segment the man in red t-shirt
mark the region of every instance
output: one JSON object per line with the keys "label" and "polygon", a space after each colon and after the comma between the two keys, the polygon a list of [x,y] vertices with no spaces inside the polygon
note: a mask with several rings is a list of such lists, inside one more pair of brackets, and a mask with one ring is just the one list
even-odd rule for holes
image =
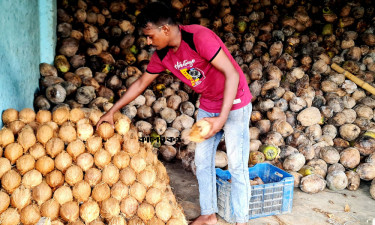
{"label": "man in red t-shirt", "polygon": [[203,119],[211,123],[212,127],[204,142],[198,143],[195,152],[196,173],[199,184],[201,215],[191,224],[195,225],[206,224],[216,224],[217,202],[216,190],[215,159],[217,146],[224,133],[228,158],[228,168],[231,174],[231,202],[237,224],[245,224],[248,220],[248,211],[250,192],[248,168],[249,148],[249,123],[251,111],[251,95],[244,74],[220,38],[212,31],[202,26],[196,25],[178,25],[174,20],[170,9],[163,4],[158,2],[150,4],[144,8],[137,21],[147,39],[147,44],[151,45],[157,49],[152,56],[146,71],[142,76],[131,85],[127,91],[99,121],[97,126],[106,121],[113,124],[113,114],[133,100],[144,91],[159,74],[167,69],[196,92],[201,94],[200,105],[196,120]]}

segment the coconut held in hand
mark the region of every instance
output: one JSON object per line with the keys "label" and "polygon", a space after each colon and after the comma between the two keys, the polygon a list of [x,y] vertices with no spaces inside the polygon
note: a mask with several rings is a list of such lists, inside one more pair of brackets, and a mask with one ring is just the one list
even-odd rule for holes
{"label": "coconut held in hand", "polygon": [[201,119],[192,126],[189,136],[190,140],[198,143],[204,141],[205,139],[204,137],[208,134],[212,127],[210,123],[207,121],[203,119]]}

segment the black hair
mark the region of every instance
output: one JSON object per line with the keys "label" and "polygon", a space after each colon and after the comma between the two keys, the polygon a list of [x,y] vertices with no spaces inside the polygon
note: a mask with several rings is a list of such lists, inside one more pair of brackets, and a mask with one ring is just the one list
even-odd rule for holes
{"label": "black hair", "polygon": [[152,2],[142,9],[141,13],[137,16],[137,22],[136,24],[138,28],[143,28],[147,27],[147,24],[150,23],[154,24],[157,26],[161,26],[167,24],[171,25],[175,25],[176,23],[174,10],[173,9],[162,2]]}

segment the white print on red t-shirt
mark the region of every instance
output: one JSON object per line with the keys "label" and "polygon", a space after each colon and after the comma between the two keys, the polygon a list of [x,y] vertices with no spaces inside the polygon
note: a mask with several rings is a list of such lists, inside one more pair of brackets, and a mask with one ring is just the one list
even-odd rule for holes
{"label": "white print on red t-shirt", "polygon": [[184,68],[179,71],[184,75],[184,77],[190,81],[192,86],[194,87],[199,85],[200,84],[201,84],[205,77],[203,71],[197,68],[189,68],[191,69]]}
{"label": "white print on red t-shirt", "polygon": [[175,69],[176,69],[178,70],[183,67],[192,67],[195,61],[195,59],[190,60],[192,61],[185,60],[181,63],[182,62],[177,62],[175,66],[174,65]]}

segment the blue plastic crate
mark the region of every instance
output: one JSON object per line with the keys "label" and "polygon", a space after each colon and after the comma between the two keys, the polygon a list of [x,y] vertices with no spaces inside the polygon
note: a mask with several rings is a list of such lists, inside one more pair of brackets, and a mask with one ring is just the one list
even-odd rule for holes
{"label": "blue plastic crate", "polygon": [[[251,186],[251,196],[249,204],[249,220],[251,219],[268,216],[291,212],[292,208],[294,183],[294,177],[288,173],[268,163],[261,163],[249,168],[249,173],[250,179],[254,179],[256,177],[260,177],[265,184],[261,185]],[[217,195],[218,213],[225,221],[232,223],[234,222],[233,208],[230,199],[231,185],[228,181],[231,177],[229,171],[225,171],[218,168],[217,167],[216,172]]]}

